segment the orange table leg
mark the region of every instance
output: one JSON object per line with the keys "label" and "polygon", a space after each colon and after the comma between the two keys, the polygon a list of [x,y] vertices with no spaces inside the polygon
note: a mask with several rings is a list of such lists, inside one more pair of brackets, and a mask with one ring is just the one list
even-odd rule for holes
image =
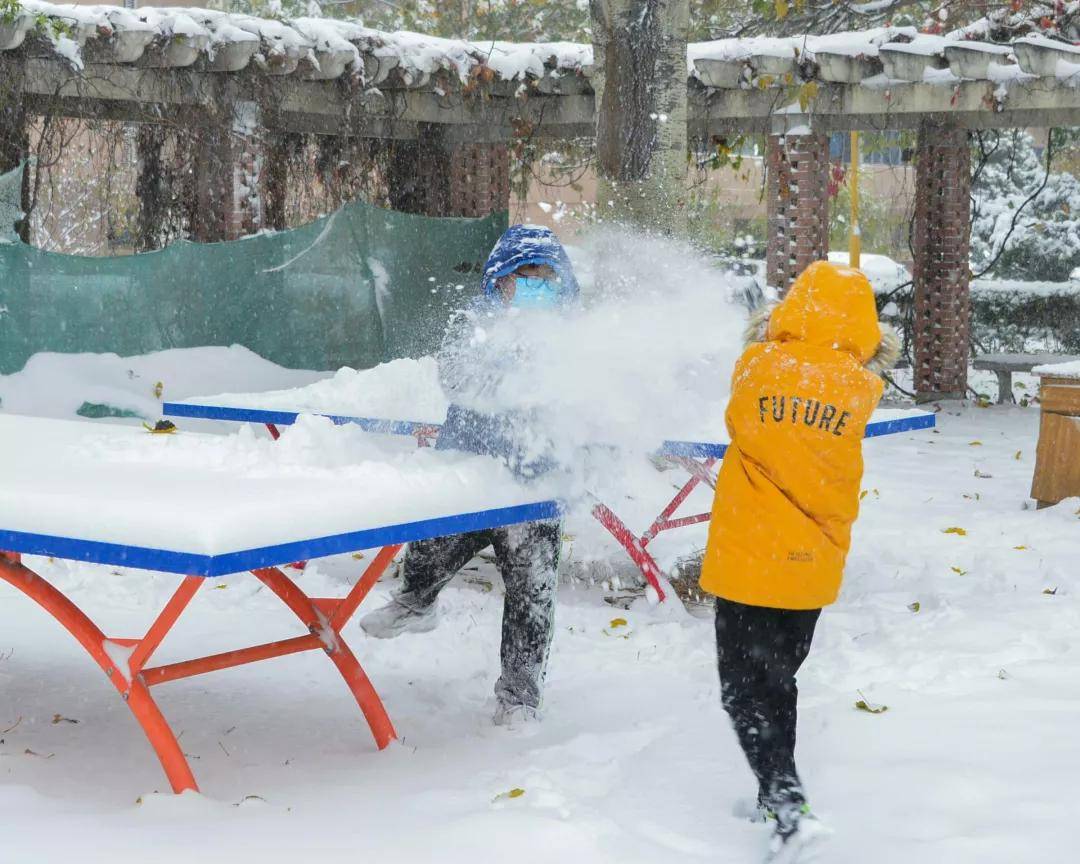
{"label": "orange table leg", "polygon": [[[379,749],[383,749],[397,738],[396,732],[380,698],[356,657],[340,635],[340,628],[351,616],[351,612],[335,626],[312,600],[278,568],[260,568],[252,573],[274,592],[308,629],[310,633],[319,638],[325,651],[342,676],[364,714]],[[387,556],[387,549],[383,550],[341,605],[347,604],[355,591],[369,579],[372,571],[381,560],[384,570],[397,548],[393,549]],[[335,611],[334,622],[338,618]]]}
{"label": "orange table leg", "polygon": [[397,545],[382,548],[345,599],[311,599],[278,568],[263,568],[253,573],[279,597],[310,631],[307,635],[153,668],[144,667],[205,581],[202,577],[187,576],[142,638],[107,640],[133,650],[122,667],[113,661],[105,647],[107,637],[70,599],[21,563],[12,553],[0,554],[0,577],[35,601],[72,634],[105,673],[126,702],[154,750],[174,791],[198,790],[192,772],[171,729],[148,690],[153,685],[295,653],[322,648],[335,665],[362,711],[380,750],[398,737],[384,706],[358,660],[339,634],[401,547]]}
{"label": "orange table leg", "polygon": [[35,601],[73,636],[101,668],[120,693],[142,729],[161,764],[174,792],[198,789],[193,774],[173,732],[151,696],[147,685],[137,678],[130,680],[130,670],[117,667],[104,648],[106,638],[100,629],[71,601],[52,585],[22,564],[0,558],[0,577]]}

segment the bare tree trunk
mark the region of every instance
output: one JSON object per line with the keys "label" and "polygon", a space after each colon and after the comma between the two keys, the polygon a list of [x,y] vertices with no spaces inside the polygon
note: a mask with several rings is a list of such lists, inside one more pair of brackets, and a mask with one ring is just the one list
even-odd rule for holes
{"label": "bare tree trunk", "polygon": [[599,172],[598,207],[600,216],[630,222],[648,230],[677,234],[684,232],[686,221],[687,139],[687,36],[689,17],[689,0],[590,0],[595,57],[594,85],[597,109],[597,159]]}

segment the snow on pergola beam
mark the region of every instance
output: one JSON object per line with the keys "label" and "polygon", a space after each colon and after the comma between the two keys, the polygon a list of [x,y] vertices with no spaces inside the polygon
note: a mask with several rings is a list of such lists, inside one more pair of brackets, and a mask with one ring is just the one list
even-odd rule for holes
{"label": "snow on pergola beam", "polygon": [[[422,123],[455,127],[451,134],[477,141],[499,141],[523,134],[557,138],[588,136],[594,132],[591,45],[474,43],[403,33],[381,33],[350,22],[325,19],[270,20],[200,9],[77,7],[23,0],[23,11],[0,25],[0,73],[20,82],[31,112],[160,123],[195,112],[219,113],[223,106],[252,102],[264,109],[257,120],[264,128],[329,135],[348,134],[382,138],[415,138]],[[1080,125],[1080,48],[1034,36],[1001,46],[969,39],[969,32],[929,37],[910,28],[884,28],[825,36],[736,39],[690,45],[690,135],[699,140],[735,132],[782,132],[807,126],[820,131],[916,128],[926,120],[966,128]]]}

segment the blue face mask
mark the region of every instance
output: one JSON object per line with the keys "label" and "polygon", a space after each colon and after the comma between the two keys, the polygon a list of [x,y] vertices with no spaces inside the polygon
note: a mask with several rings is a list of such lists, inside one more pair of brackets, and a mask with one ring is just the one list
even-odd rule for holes
{"label": "blue face mask", "polygon": [[547,309],[554,308],[558,303],[559,283],[552,280],[534,277],[516,276],[515,281],[515,290],[511,303],[513,307],[525,309]]}

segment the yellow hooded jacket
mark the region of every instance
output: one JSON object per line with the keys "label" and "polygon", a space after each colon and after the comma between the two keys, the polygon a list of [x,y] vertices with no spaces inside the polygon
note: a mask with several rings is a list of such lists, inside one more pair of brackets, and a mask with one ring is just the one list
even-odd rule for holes
{"label": "yellow hooded jacket", "polygon": [[890,331],[883,340],[870,283],[859,271],[818,261],[800,275],[785,298],[762,323],[766,329],[745,351],[735,366],[726,420],[731,441],[719,474],[700,584],[705,591],[742,604],[787,609],[816,609],[834,602],[838,595],[853,522],[857,516],[863,465],[861,448],[865,427],[884,390],[881,379],[870,369],[884,370],[896,359],[897,341]]}

